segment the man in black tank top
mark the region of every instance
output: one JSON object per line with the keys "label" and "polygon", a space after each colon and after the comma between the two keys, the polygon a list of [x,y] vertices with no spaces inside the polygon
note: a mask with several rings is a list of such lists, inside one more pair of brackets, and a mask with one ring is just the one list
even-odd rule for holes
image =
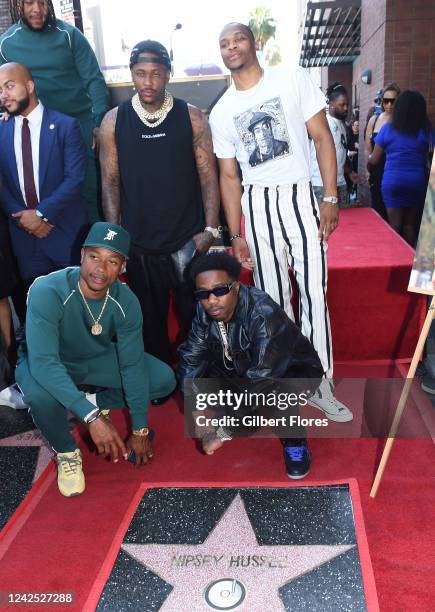
{"label": "man in black tank top", "polygon": [[104,118],[100,132],[100,156],[102,180],[103,212],[106,220],[121,224],[131,234],[132,244],[127,272],[130,286],[140,301],[144,319],[143,330],[144,341],[147,351],[168,363],[172,361],[167,325],[170,290],[175,292],[177,313],[184,331],[189,331],[194,312],[192,293],[185,272],[194,255],[206,252],[218,234],[219,193],[216,167],[208,121],[199,110],[172,96],[165,89],[170,77],[171,64],[167,51],[160,43],[148,40],[137,44],[131,53],[130,62],[133,83],[137,92],[132,99],[109,111]]}

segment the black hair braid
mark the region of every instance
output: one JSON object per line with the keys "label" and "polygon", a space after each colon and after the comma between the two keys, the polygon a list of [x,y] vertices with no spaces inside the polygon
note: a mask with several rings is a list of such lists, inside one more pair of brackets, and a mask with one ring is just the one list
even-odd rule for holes
{"label": "black hair braid", "polygon": [[336,82],[330,85],[329,85],[326,91],[326,96],[328,101],[332,101],[339,97],[343,95],[347,96],[347,91],[345,87],[340,83]]}

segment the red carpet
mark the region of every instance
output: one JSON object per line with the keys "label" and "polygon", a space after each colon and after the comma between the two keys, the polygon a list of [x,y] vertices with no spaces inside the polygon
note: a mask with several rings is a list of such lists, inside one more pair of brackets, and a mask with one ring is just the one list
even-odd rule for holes
{"label": "red carpet", "polygon": [[[328,285],[328,303],[331,320],[334,361],[349,361],[399,359],[412,359],[426,312],[426,299],[422,296],[407,292],[408,283],[414,255],[413,249],[371,208],[340,210],[339,226],[329,240],[328,257],[329,280]],[[242,280],[245,284],[253,284],[249,273],[243,269]]]}
{"label": "red carpet", "polygon": [[[38,493],[40,499],[23,525],[16,524],[9,530],[7,547],[1,560],[0,591],[57,592],[74,591],[76,599],[75,605],[57,609],[82,610],[125,514],[142,482],[190,482],[205,483],[276,482],[291,486],[284,472],[280,444],[274,439],[233,441],[211,457],[200,454],[194,441],[182,438],[183,419],[175,400],[151,411],[151,423],[157,432],[155,443],[155,458],[150,466],[137,470],[128,463],[109,464],[103,459],[84,452],[87,489],[83,496],[70,499],[61,498],[54,482]],[[382,441],[367,439],[346,440],[325,439],[311,441],[314,460],[310,475],[305,482],[357,479],[360,493],[370,552],[381,611],[428,611],[432,609],[433,597],[429,586],[434,574],[433,508],[435,503],[435,490],[427,487],[429,466],[434,464],[432,440],[396,440],[378,496],[375,500],[369,498],[369,491],[383,445]],[[363,366],[358,371],[363,376],[386,375],[386,368]],[[357,369],[348,367],[342,374],[358,376]],[[113,419],[118,425],[124,421],[120,414]],[[31,605],[22,610],[32,610]]]}
{"label": "red carpet", "polygon": [[341,210],[339,226],[330,239],[328,259],[329,275],[328,298],[331,320],[334,356],[335,361],[344,361],[411,358],[416,346],[420,329],[426,313],[426,301],[424,297],[406,292],[414,254],[413,249],[406,243],[370,208]]}

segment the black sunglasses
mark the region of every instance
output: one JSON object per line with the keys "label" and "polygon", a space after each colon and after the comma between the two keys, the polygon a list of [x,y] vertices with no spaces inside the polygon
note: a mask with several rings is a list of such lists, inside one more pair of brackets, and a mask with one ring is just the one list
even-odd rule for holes
{"label": "black sunglasses", "polygon": [[194,291],[194,295],[197,300],[205,300],[209,299],[211,293],[212,294],[217,297],[221,297],[228,294],[236,283],[236,280],[234,282],[217,286],[210,290],[206,289],[199,289]]}
{"label": "black sunglasses", "polygon": [[389,104],[394,105],[395,101],[395,98],[383,98],[382,101],[383,104]]}

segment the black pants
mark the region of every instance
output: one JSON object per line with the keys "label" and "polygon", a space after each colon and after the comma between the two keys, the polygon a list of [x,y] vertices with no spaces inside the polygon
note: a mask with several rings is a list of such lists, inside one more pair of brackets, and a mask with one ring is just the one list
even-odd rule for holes
{"label": "black pants", "polygon": [[188,268],[195,253],[195,244],[191,239],[179,250],[170,254],[153,255],[145,254],[133,249],[127,267],[129,285],[138,298],[141,306],[143,317],[143,337],[146,351],[170,365],[173,361],[168,333],[168,319],[170,292],[174,292],[176,314],[183,331],[187,333],[190,329],[195,310],[195,304],[192,285],[187,278]]}
{"label": "black pants", "polygon": [[385,205],[383,200],[381,187],[384,169],[385,161],[384,162],[370,168],[370,176],[369,183],[371,195],[372,203],[372,207],[384,220],[388,222],[388,219]]}

